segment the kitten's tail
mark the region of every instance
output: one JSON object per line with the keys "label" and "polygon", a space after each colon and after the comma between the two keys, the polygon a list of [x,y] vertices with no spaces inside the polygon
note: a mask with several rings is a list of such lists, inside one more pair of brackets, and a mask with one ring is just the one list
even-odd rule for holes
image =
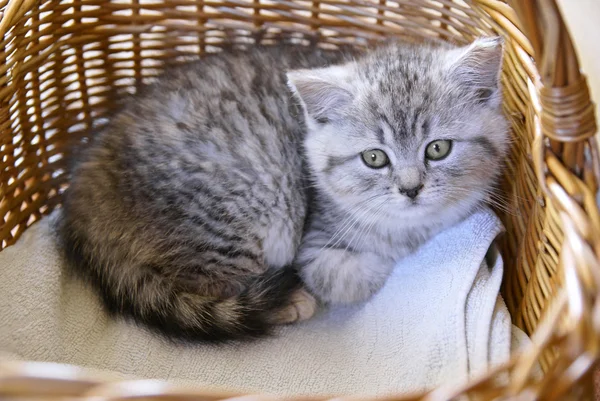
{"label": "kitten's tail", "polygon": [[[316,306],[314,299],[302,289],[301,281],[296,271],[290,267],[267,269],[263,274],[247,276],[243,283],[243,289],[235,295],[227,297],[201,293],[198,289],[198,281],[192,276],[165,275],[160,267],[151,265],[128,268],[106,261],[102,262],[90,256],[90,251],[65,226],[64,221],[59,220],[57,228],[62,234],[62,247],[69,264],[79,276],[89,281],[100,294],[110,314],[127,316],[173,339],[179,340],[217,342],[260,337],[269,334],[274,325],[294,322],[312,316]],[[220,292],[215,282],[215,293]]]}
{"label": "kitten's tail", "polygon": [[293,314],[297,312],[295,303],[301,290],[300,278],[291,268],[274,270],[269,270],[264,274],[251,279],[240,294],[225,299],[198,294],[186,289],[189,285],[189,281],[183,286],[173,282],[166,288],[160,277],[151,274],[146,276],[137,283],[135,296],[122,297],[115,305],[115,299],[108,300],[109,309],[120,314],[130,315],[136,320],[174,339],[197,341],[222,342],[230,340],[261,337],[270,333],[272,327],[276,324],[291,322],[299,318]]}

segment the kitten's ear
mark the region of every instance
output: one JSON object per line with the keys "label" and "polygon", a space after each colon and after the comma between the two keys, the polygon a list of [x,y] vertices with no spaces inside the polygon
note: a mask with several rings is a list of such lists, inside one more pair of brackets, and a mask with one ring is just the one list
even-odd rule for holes
{"label": "kitten's ear", "polygon": [[476,92],[479,100],[483,102],[488,101],[495,100],[499,103],[500,76],[501,72],[503,55],[503,39],[500,37],[479,38],[468,46],[452,50],[448,54],[448,66],[454,78],[459,82],[473,88]]}
{"label": "kitten's ear", "polygon": [[348,105],[352,100],[352,95],[350,91],[341,87],[348,83],[350,76],[349,68],[342,66],[334,66],[321,69],[315,69],[295,70],[287,73],[288,85],[292,92],[303,104],[309,116],[319,122],[326,122],[339,116],[344,107]]}

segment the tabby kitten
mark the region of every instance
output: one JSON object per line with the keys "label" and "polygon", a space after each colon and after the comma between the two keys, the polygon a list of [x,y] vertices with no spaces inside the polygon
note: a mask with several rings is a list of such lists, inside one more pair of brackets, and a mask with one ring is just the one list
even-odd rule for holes
{"label": "tabby kitten", "polygon": [[172,338],[195,340],[219,341],[263,335],[271,326],[311,317],[315,307],[315,299],[302,289],[299,277],[291,266],[301,239],[306,213],[306,194],[300,149],[305,132],[304,117],[287,88],[285,70],[295,67],[322,67],[345,60],[345,54],[293,47],[224,52],[205,56],[200,61],[168,70],[156,83],[142,89],[138,95],[125,101],[106,127],[95,135],[73,168],[59,228],[64,248],[71,265],[98,290],[109,312],[130,317]]}
{"label": "tabby kitten", "polygon": [[[173,338],[219,341],[266,334],[272,326],[311,318],[317,305],[313,295],[326,302],[343,303],[362,301],[381,288],[396,258],[402,257],[440,230],[464,217],[484,199],[498,173],[506,147],[506,123],[500,111],[499,73],[502,47],[497,39],[483,39],[463,48],[390,44],[354,60],[351,54],[295,48],[258,48],[243,52],[229,51],[205,57],[199,62],[173,69],[128,102],[93,139],[72,171],[71,185],[66,193],[60,231],[70,263],[97,288],[110,312],[130,317]],[[297,270],[310,291],[303,290]]]}
{"label": "tabby kitten", "polygon": [[303,144],[315,190],[307,230],[296,260],[306,287],[321,300],[332,303],[351,303],[366,300],[382,287],[397,260],[407,255],[438,232],[464,218],[483,202],[490,193],[501,168],[507,150],[508,126],[501,110],[500,74],[502,61],[502,43],[500,38],[478,39],[469,46],[459,48],[391,45],[370,53],[365,57],[342,66],[289,72],[290,86],[306,110],[307,131]]}

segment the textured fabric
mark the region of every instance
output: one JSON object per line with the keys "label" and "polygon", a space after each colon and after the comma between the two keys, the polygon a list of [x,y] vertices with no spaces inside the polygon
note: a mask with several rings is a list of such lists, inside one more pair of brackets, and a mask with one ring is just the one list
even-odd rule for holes
{"label": "textured fabric", "polygon": [[349,393],[381,395],[391,392],[409,392],[429,389],[444,383],[457,383],[507,359],[511,348],[521,348],[529,339],[511,325],[507,309],[498,294],[502,276],[502,260],[497,256],[489,268],[485,257],[492,240],[501,232],[501,225],[493,213],[482,211],[432,239],[415,254],[399,262],[383,290],[366,304],[354,307],[325,310],[315,318],[300,325],[281,328],[275,337],[255,342],[217,347],[201,345],[173,344],[128,322],[114,320],[105,314],[96,296],[82,283],[66,275],[56,248],[51,222],[55,215],[41,221],[27,231],[17,244],[0,252],[0,357],[66,363],[115,372],[116,376],[167,379],[180,383],[244,391],[315,394]]}

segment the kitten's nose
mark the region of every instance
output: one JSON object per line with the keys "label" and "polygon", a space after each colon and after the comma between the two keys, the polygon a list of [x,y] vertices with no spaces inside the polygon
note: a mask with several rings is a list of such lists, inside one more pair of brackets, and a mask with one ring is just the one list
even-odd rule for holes
{"label": "kitten's nose", "polygon": [[400,192],[412,199],[416,198],[420,191],[423,187],[423,184],[419,184],[418,186],[411,188],[408,189],[404,188],[400,188]]}

